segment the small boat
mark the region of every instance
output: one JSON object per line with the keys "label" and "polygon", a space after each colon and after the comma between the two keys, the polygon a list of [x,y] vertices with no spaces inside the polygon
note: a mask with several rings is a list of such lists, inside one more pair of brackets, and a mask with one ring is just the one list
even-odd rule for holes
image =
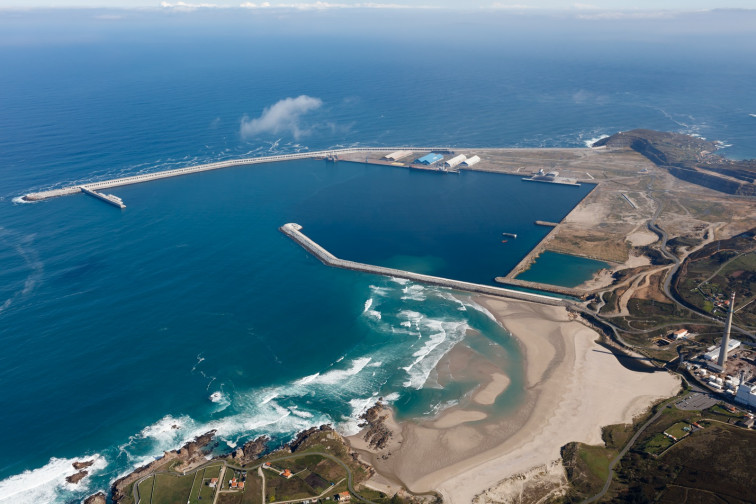
{"label": "small boat", "polygon": [[500,242],[505,243],[509,242],[507,241],[509,240],[503,240]]}

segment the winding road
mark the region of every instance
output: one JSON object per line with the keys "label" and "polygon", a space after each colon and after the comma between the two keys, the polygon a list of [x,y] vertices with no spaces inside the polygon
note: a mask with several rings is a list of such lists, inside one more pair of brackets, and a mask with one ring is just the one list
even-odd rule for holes
{"label": "winding road", "polygon": [[618,454],[615,458],[611,460],[608,467],[609,473],[602,489],[599,493],[581,502],[581,504],[588,504],[596,501],[604,497],[608,490],[615,474],[614,469],[616,465],[625,455],[645,430],[649,426],[656,420],[671,403],[681,399],[676,396],[661,404],[656,413],[640,427]]}

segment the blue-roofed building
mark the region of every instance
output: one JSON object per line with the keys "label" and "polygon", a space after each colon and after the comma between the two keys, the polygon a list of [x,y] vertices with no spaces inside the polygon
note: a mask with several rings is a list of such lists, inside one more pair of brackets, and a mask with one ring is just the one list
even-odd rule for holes
{"label": "blue-roofed building", "polygon": [[443,159],[443,155],[436,153],[431,153],[420,158],[415,160],[415,163],[427,165],[432,165],[442,160]]}

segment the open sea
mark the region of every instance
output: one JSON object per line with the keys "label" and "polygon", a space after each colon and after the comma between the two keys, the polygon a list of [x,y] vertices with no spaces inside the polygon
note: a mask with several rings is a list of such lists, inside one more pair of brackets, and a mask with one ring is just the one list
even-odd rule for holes
{"label": "open sea", "polygon": [[[357,416],[380,396],[395,406],[401,418],[432,416],[457,402],[474,383],[435,383],[433,368],[468,333],[480,334],[473,344],[495,346],[512,384],[491,408],[497,412],[512,411],[522,398],[522,358],[516,342],[470,297],[405,281],[327,268],[277,230],[286,221],[303,224],[303,231],[339,257],[483,283],[510,270],[549,230],[532,225],[534,220],[560,220],[591,190],[588,184],[579,188],[522,183],[517,177],[468,172],[445,176],[393,168],[309,160],[235,168],[108,190],[126,201],[124,212],[82,195],[29,204],[17,199],[27,192],[232,158],[350,146],[435,145],[482,147],[581,147],[604,135],[639,127],[695,134],[722,142],[725,154],[735,158],[756,157],[756,15],[751,12],[708,12],[644,19],[405,11],[366,11],[0,11],[0,366],[0,504],[76,503],[130,470],[210,429],[217,429],[220,452],[264,433],[283,443],[302,428],[331,422],[344,432],[357,432]],[[579,283],[592,272],[551,256],[537,273],[565,285]],[[65,483],[72,461],[95,458],[92,474],[77,486]],[[518,233],[518,239],[501,244],[501,232]]]}

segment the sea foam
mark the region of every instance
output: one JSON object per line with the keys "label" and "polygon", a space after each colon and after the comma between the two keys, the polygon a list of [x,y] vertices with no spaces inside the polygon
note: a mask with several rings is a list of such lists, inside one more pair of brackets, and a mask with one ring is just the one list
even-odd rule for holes
{"label": "sea foam", "polygon": [[[28,470],[0,481],[0,504],[35,504],[65,500],[75,492],[87,488],[92,475],[101,471],[107,464],[106,459],[98,454],[94,454],[71,459],[63,458],[51,458],[45,466],[32,470]],[[72,466],[73,462],[94,460],[94,464],[86,469],[89,475],[75,485],[66,482],[65,478],[75,474],[79,471]]]}
{"label": "sea foam", "polygon": [[593,148],[593,144],[605,138],[607,138],[611,135],[604,134],[587,140],[584,140],[584,144],[589,148]]}

